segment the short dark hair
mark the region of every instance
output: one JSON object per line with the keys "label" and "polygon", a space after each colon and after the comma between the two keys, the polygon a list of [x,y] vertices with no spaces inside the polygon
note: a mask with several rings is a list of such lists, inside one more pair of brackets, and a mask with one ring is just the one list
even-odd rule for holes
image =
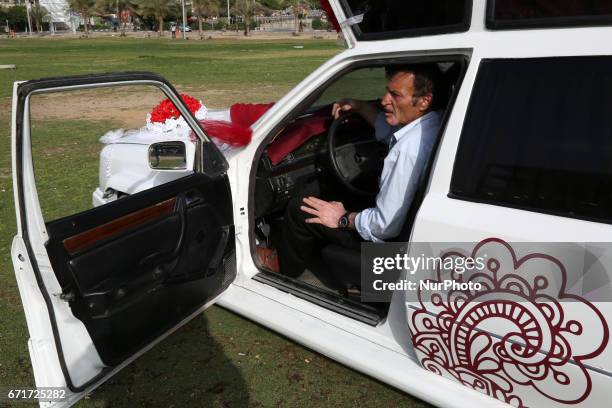
{"label": "short dark hair", "polygon": [[414,76],[414,97],[420,97],[430,93],[434,95],[436,91],[436,86],[439,80],[441,74],[437,64],[410,64],[408,65],[396,65],[388,66],[386,69],[387,78],[390,78],[399,73],[412,73]]}

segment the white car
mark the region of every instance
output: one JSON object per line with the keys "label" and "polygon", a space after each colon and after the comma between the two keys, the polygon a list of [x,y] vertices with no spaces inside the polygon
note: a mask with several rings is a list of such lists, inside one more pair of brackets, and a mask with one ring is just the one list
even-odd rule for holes
{"label": "white car", "polygon": [[[162,338],[215,302],[344,364],[438,406],[600,407],[609,405],[608,391],[612,385],[611,297],[612,164],[612,9],[608,2],[580,2],[493,0],[424,2],[413,10],[402,0],[388,2],[333,0],[331,4],[349,48],[321,66],[266,112],[252,127],[252,142],[245,147],[222,153],[203,131],[171,86],[155,74],[111,74],[24,82],[15,86],[13,105],[13,173],[18,231],[12,245],[12,257],[30,333],[29,348],[37,387],[65,387],[66,398],[56,404],[64,407],[77,401]],[[360,253],[331,246],[322,248],[320,271],[297,279],[267,271],[257,262],[257,246],[274,245],[287,201],[309,182],[322,191],[332,190],[351,203],[371,199],[380,165],[380,147],[368,138],[373,131],[353,116],[319,129],[311,122],[341,96],[375,100],[384,90],[386,69],[405,64],[427,64],[440,70],[442,79],[437,107],[445,114],[438,140],[400,236],[408,255],[421,258],[425,247],[438,258],[486,258],[483,271],[457,278],[460,283],[482,285],[481,289],[394,291],[388,303],[363,303],[347,295],[335,278],[337,269],[360,271]],[[197,139],[119,140],[101,156],[100,188],[94,193],[95,208],[47,223],[40,209],[30,146],[29,97],[39,93],[138,84],[156,85],[179,109]],[[425,277],[439,283],[448,279],[437,269]],[[287,144],[297,128],[305,138]],[[405,269],[398,281],[409,278]]]}

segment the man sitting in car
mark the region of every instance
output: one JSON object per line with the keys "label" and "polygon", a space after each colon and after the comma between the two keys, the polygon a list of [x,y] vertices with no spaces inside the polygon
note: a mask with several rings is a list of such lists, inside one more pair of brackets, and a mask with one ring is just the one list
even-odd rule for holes
{"label": "man sitting in car", "polygon": [[359,250],[362,241],[381,242],[394,238],[400,233],[427,161],[430,156],[440,125],[440,113],[432,109],[438,74],[435,67],[414,65],[398,67],[389,70],[387,88],[380,104],[355,100],[341,100],[333,105],[332,116],[337,119],[343,112],[353,111],[358,113],[374,126],[377,139],[388,143],[389,151],[385,159],[375,206],[356,212],[347,211],[343,202],[328,201],[312,196],[292,198],[287,207],[283,232],[283,247],[279,252],[281,270],[287,275],[297,277],[304,271],[318,247],[329,242]]}

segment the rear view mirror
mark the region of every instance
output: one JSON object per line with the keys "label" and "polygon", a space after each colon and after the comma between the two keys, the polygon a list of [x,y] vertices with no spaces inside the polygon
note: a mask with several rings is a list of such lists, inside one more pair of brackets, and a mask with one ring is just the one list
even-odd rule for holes
{"label": "rear view mirror", "polygon": [[184,142],[176,141],[170,142],[161,142],[153,144],[149,147],[149,164],[152,169],[161,170],[182,170],[186,169],[186,150]]}

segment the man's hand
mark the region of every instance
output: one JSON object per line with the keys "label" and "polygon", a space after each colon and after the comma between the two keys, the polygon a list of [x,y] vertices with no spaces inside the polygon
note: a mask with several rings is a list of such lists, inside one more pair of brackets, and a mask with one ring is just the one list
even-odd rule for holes
{"label": "man's hand", "polygon": [[359,114],[367,120],[370,124],[374,126],[379,110],[379,103],[375,102],[371,102],[352,99],[342,99],[332,105],[332,116],[337,120],[343,112],[353,111]]}
{"label": "man's hand", "polygon": [[332,115],[334,119],[338,119],[342,113],[352,110],[359,112],[361,108],[361,101],[350,99],[343,99],[333,104],[332,110]]}
{"label": "man's hand", "polygon": [[338,228],[338,221],[346,212],[344,205],[340,202],[329,202],[313,197],[307,197],[303,199],[304,205],[299,208],[303,211],[314,216],[315,217],[306,219],[304,222],[320,224],[330,228]]}

